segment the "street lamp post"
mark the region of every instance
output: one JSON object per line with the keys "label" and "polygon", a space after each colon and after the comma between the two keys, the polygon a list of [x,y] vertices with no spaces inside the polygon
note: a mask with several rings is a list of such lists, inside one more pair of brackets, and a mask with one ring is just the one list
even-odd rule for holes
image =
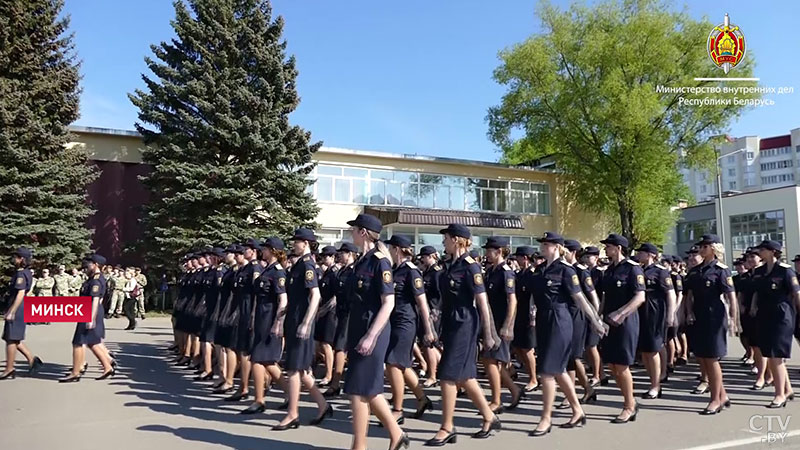
{"label": "street lamp post", "polygon": [[723,201],[721,177],[721,168],[720,161],[724,157],[730,156],[747,151],[747,148],[743,148],[724,155],[717,156],[716,160],[717,182],[718,198],[719,214],[718,225],[720,233],[720,239],[726,254],[726,261],[728,254],[725,239],[725,229],[723,206],[722,199]]}

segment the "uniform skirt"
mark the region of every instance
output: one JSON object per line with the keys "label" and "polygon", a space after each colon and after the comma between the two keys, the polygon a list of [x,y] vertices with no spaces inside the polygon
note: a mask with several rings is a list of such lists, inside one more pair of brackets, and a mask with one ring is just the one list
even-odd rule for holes
{"label": "uniform skirt", "polygon": [[102,343],[105,330],[103,317],[104,313],[102,306],[98,305],[98,310],[96,314],[95,327],[91,329],[87,327],[88,323],[77,323],[76,326],[72,341],[72,346],[81,346],[85,345],[92,346]]}
{"label": "uniform skirt", "polygon": [[15,317],[13,321],[4,321],[3,338],[6,342],[19,341],[23,341],[25,337],[26,324],[24,320],[24,315],[21,313],[25,310],[22,304],[15,314]]}
{"label": "uniform skirt", "polygon": [[695,298],[694,309],[695,319],[690,336],[691,348],[696,357],[705,358],[719,358],[724,357],[727,353],[727,330],[726,311],[725,306],[719,298],[709,300],[700,298]]}
{"label": "uniform skirt", "polygon": [[438,368],[439,379],[444,381],[459,382],[477,378],[476,356],[479,327],[479,318],[478,313],[474,306],[461,306],[443,314],[442,333],[441,339],[443,346],[442,356]]}
{"label": "uniform skirt", "polygon": [[254,331],[253,345],[249,352],[251,361],[259,363],[273,363],[281,360],[282,349],[282,339],[271,333],[272,326],[274,325],[276,309],[276,305],[269,303],[258,305],[256,312]]}
{"label": "uniform skirt", "polygon": [[582,358],[585,349],[587,328],[587,322],[583,313],[579,308],[569,308],[573,324],[570,359],[574,360]]}
{"label": "uniform skirt", "polygon": [[601,336],[594,329],[593,325],[588,321],[586,321],[586,330],[585,337],[586,335],[585,345],[585,349],[596,347],[598,346],[601,339]]}
{"label": "uniform skirt", "polygon": [[314,360],[315,352],[314,338],[315,327],[315,323],[311,321],[311,326],[308,339],[301,339],[297,337],[297,332],[301,325],[307,311],[308,303],[299,304],[290,300],[285,323],[285,358],[284,369],[288,371],[305,371],[311,369]]}
{"label": "uniform skirt", "polygon": [[514,338],[511,343],[512,347],[526,350],[536,348],[537,341],[535,328],[530,325],[530,312],[526,304],[526,308],[517,308],[517,313],[515,317],[514,332]]}
{"label": "uniform skirt", "polygon": [[425,329],[423,319],[418,313],[419,318],[417,321],[417,335],[418,345],[423,348],[440,347],[440,342],[438,340],[441,335],[442,328],[441,311],[439,310],[435,310],[431,308],[430,311],[430,318],[432,329],[438,341],[429,344],[425,344]]}
{"label": "uniform skirt", "polygon": [[417,317],[412,305],[401,305],[396,307],[391,316],[390,321],[391,326],[390,339],[385,360],[385,363],[399,367],[403,369],[410,368],[412,364],[413,347],[417,331]]}
{"label": "uniform skirt", "polygon": [[607,333],[602,339],[599,345],[601,357],[604,363],[629,366],[634,363],[639,334],[639,316],[636,310],[618,326],[611,325]]}
{"label": "uniform skirt", "polygon": [[207,308],[200,335],[200,341],[213,343],[217,325],[217,319],[213,308]]}
{"label": "uniform skirt", "polygon": [[319,318],[315,326],[314,340],[317,341],[329,344],[333,344],[335,339],[336,333],[337,318],[335,310],[332,310]]}
{"label": "uniform skirt", "polygon": [[757,312],[756,320],[759,324],[759,328],[761,331],[758,345],[764,357],[785,358],[791,358],[792,339],[795,328],[795,311],[791,304],[787,303],[781,303],[776,305],[771,305],[759,308]]}
{"label": "uniform skirt", "polygon": [[649,353],[658,352],[664,346],[666,326],[665,317],[666,312],[663,304],[655,303],[648,298],[639,310],[640,327],[638,347],[639,351]]}
{"label": "uniform skirt", "polygon": [[232,347],[233,350],[247,354],[253,346],[253,331],[250,327],[252,305],[250,296],[244,295],[240,300],[238,308],[238,320],[234,327]]}
{"label": "uniform skirt", "polygon": [[367,332],[378,311],[364,310],[355,307],[351,312],[349,322],[349,328],[347,334],[348,367],[344,379],[344,392],[351,395],[356,395],[364,397],[372,397],[383,393],[384,365],[391,337],[391,324],[386,325],[377,339],[373,351],[368,355],[362,355],[355,351],[356,346]]}
{"label": "uniform skirt", "polygon": [[337,310],[336,312],[337,316],[337,320],[333,346],[335,351],[342,352],[346,350],[347,342],[347,337],[349,322],[349,318],[350,314],[348,310]]}
{"label": "uniform skirt", "polygon": [[537,373],[545,375],[556,375],[566,372],[568,363],[571,358],[573,333],[573,319],[566,305],[557,305],[553,308],[549,309],[540,308],[536,317],[537,351]]}

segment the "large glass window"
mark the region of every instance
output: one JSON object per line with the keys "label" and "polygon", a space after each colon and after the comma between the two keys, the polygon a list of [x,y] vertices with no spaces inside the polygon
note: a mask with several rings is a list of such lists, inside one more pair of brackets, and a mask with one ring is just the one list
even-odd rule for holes
{"label": "large glass window", "polygon": [[777,210],[763,212],[731,216],[730,219],[731,237],[731,244],[733,255],[737,255],[745,251],[747,247],[751,247],[756,246],[764,240],[774,240],[782,243],[783,250],[784,254],[786,249],[785,236],[785,223],[784,210]]}
{"label": "large glass window", "polygon": [[316,180],[310,191],[319,202],[328,202],[414,207],[458,210],[524,213],[535,214],[550,214],[550,193],[548,184],[452,176],[401,171],[394,171],[319,164],[311,176]]}
{"label": "large glass window", "polygon": [[717,234],[717,230],[716,219],[709,219],[705,220],[678,223],[678,243],[694,243],[700,240],[701,237],[705,234]]}

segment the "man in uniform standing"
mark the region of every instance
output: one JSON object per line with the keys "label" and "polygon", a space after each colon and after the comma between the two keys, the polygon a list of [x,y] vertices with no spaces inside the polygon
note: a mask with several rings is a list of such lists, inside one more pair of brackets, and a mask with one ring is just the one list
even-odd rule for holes
{"label": "man in uniform standing", "polygon": [[49,269],[44,268],[46,269],[42,269],[42,276],[38,278],[34,289],[35,296],[41,296],[45,297],[53,295],[53,288],[55,284],[55,280],[51,277],[50,278]]}
{"label": "man in uniform standing", "polygon": [[137,313],[143,321],[145,318],[145,297],[144,295],[145,287],[147,284],[147,278],[142,272],[141,268],[137,267],[135,269],[135,278],[140,287],[138,295],[136,299],[137,303],[138,311]]}
{"label": "man in uniform standing", "polygon": [[53,277],[55,282],[54,295],[63,297],[64,296],[70,296],[70,282],[72,278],[69,274],[66,273],[64,265],[58,265],[58,273]]}
{"label": "man in uniform standing", "polygon": [[108,310],[108,315],[114,318],[119,317],[122,312],[125,296],[124,287],[127,281],[124,276],[124,274],[120,267],[115,267],[113,272],[108,279],[108,287],[112,292],[110,306]]}
{"label": "man in uniform standing", "polygon": [[84,280],[78,268],[72,268],[72,274],[69,281],[69,296],[78,296],[80,288]]}

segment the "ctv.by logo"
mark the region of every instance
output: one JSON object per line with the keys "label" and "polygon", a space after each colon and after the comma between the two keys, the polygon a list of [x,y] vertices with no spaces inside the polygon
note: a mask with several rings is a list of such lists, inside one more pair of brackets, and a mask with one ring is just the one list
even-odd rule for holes
{"label": "ctv.by logo", "polygon": [[761,433],[766,430],[766,436],[761,438],[761,442],[770,444],[777,443],[783,443],[789,432],[787,432],[791,417],[790,415],[783,417],[779,415],[752,415],[749,421],[749,426],[750,430],[757,433]]}

